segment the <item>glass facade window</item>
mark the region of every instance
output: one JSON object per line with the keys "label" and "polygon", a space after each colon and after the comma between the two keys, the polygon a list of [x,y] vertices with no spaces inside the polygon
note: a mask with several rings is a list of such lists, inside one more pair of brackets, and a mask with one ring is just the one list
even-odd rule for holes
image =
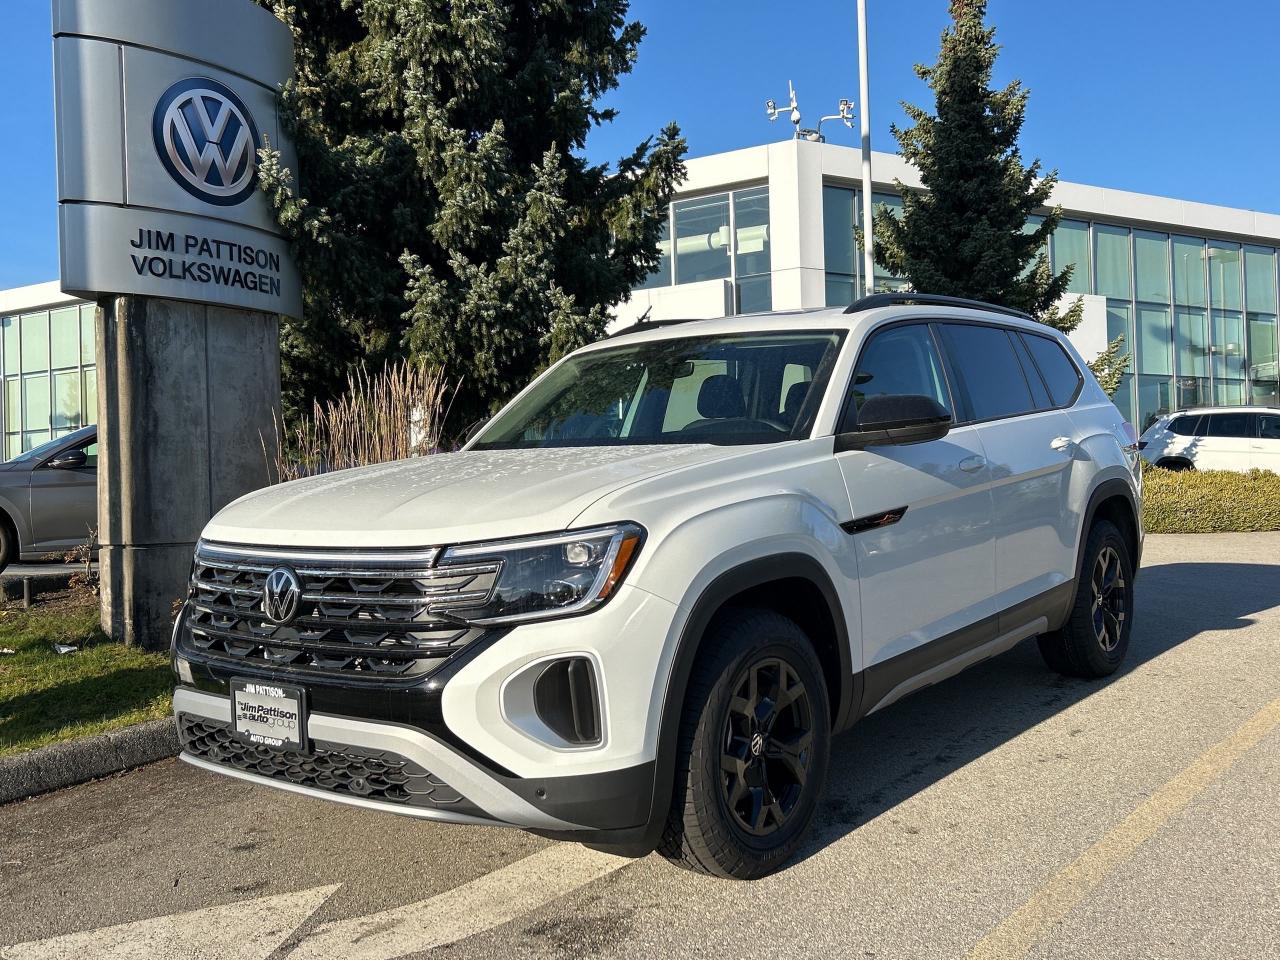
{"label": "glass facade window", "polygon": [[659,243],[660,260],[658,266],[634,289],[645,290],[683,284],[717,280],[731,280],[734,287],[735,312],[742,313],[770,310],[772,305],[769,205],[767,186],[677,201],[670,206],[668,223],[661,233]]}
{"label": "glass facade window", "polygon": [[[824,243],[827,306],[846,306],[867,293],[863,275],[863,256],[856,234],[862,227],[861,190],[825,184],[823,189]],[[907,289],[909,285],[904,279],[884,271],[877,265],[871,292],[889,292]],[[887,209],[896,216],[900,216],[903,208],[902,198],[894,194],[874,193],[872,198],[874,210]]]}
{"label": "glass facade window", "polygon": [[769,198],[767,188],[735,192],[733,196],[735,244],[736,309],[739,314],[768,311],[772,308],[770,239],[769,234]]}
{"label": "glass facade window", "polygon": [[1095,228],[1095,294],[1126,300],[1131,299],[1130,276],[1130,238],[1128,229],[1098,224]]}
{"label": "glass facade window", "polygon": [[1133,231],[1134,250],[1135,298],[1140,301],[1168,304],[1170,300],[1169,279],[1169,268],[1170,258],[1169,237],[1165,234],[1142,231]]}
{"label": "glass facade window", "polygon": [[1056,273],[1068,266],[1073,266],[1073,271],[1067,290],[1073,293],[1091,293],[1091,278],[1089,248],[1089,222],[1063,219],[1052,235],[1053,266]]}
{"label": "glass facade window", "polygon": [[1173,282],[1173,291],[1175,302],[1182,305],[1195,306],[1206,306],[1204,269],[1205,265],[1205,241],[1197,238],[1175,236],[1172,240]]}
{"label": "glass facade window", "polygon": [[673,215],[675,238],[675,280],[677,284],[729,278],[732,272],[730,256],[730,206],[728,194],[673,203]]}
{"label": "glass facade window", "polygon": [[3,456],[7,459],[49,440],[97,421],[97,380],[95,362],[95,307],[90,303],[0,318],[0,366],[6,378],[0,400],[0,419],[5,429]]}

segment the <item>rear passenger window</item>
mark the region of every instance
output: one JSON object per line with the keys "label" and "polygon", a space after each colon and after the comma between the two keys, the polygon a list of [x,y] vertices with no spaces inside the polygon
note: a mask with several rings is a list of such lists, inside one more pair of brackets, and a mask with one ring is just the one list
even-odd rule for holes
{"label": "rear passenger window", "polygon": [[1168,426],[1169,431],[1180,436],[1193,436],[1197,435],[1196,425],[1200,419],[1200,417],[1182,416],[1174,419]]}
{"label": "rear passenger window", "polygon": [[1050,338],[1024,332],[1019,335],[1033,356],[1051,395],[1055,406],[1065,406],[1072,401],[1082,379],[1076,367],[1059,343]]}
{"label": "rear passenger window", "polygon": [[1205,435],[1210,437],[1237,438],[1252,437],[1254,432],[1252,428],[1252,415],[1245,413],[1220,413],[1207,416],[1208,424]]}
{"label": "rear passenger window", "polygon": [[980,421],[1032,412],[1035,408],[1029,387],[1009,336],[1003,328],[963,324],[942,324],[941,328],[945,344],[961,388],[967,398],[971,419]]}

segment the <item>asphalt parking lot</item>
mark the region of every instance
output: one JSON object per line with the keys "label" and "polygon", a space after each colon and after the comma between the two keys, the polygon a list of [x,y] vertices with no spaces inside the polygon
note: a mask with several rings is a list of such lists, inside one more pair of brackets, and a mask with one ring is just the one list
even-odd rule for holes
{"label": "asphalt parking lot", "polygon": [[1148,538],[1129,662],[1105,684],[1063,679],[1045,669],[1030,643],[873,716],[835,742],[832,771],[815,837],[797,860],[775,876],[748,885],[696,877],[653,857],[632,862],[499,829],[440,826],[348,809],[217,777],[173,761],[0,808],[0,945],[0,957],[385,958],[796,956],[875,958],[1280,958],[1280,534]]}

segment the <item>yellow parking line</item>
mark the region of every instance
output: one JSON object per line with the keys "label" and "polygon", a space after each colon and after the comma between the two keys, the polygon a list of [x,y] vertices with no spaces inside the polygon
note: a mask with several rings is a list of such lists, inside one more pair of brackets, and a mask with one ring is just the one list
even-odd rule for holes
{"label": "yellow parking line", "polygon": [[1280,724],[1280,699],[1276,699],[1257,712],[1228,738],[1214,746],[1159,789],[1069,865],[1054,876],[1023,905],[978,942],[967,960],[1008,960],[1025,957],[1039,940],[1074,908],[1118,866],[1133,856],[1139,847],[1241,757]]}

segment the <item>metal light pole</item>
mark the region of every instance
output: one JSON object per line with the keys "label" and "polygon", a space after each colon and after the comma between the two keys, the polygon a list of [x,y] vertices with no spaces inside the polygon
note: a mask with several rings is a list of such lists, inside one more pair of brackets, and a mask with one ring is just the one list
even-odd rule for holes
{"label": "metal light pole", "polygon": [[860,124],[862,159],[862,209],[864,266],[865,276],[864,291],[867,295],[873,292],[874,280],[874,254],[872,220],[873,211],[872,194],[871,135],[869,112],[869,69],[867,31],[866,0],[857,0],[859,43],[860,105]]}

